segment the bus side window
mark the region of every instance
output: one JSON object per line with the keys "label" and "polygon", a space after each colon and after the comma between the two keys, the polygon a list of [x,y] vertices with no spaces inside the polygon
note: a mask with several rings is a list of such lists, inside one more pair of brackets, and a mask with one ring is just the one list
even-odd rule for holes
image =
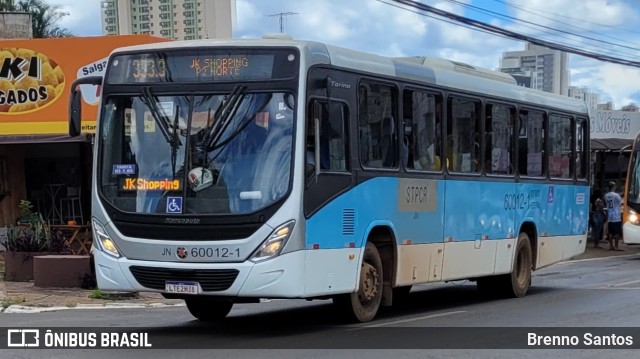
{"label": "bus side window", "polygon": [[449,101],[448,125],[447,145],[448,167],[452,172],[467,173],[480,173],[480,132],[481,128],[480,117],[480,103],[472,100],[457,98],[451,98]]}
{"label": "bus side window", "polygon": [[538,177],[544,175],[545,133],[545,128],[544,124],[545,116],[543,112],[539,111],[520,110],[520,127],[518,144],[519,152],[519,162],[518,167],[520,175]]}
{"label": "bus side window", "polygon": [[485,171],[487,174],[510,175],[514,173],[514,169],[513,158],[514,160],[513,146],[515,110],[510,106],[495,104],[488,104],[486,109],[485,128]]}
{"label": "bus side window", "polygon": [[[347,115],[345,106],[339,103],[333,102],[329,104],[322,102],[314,101],[312,105],[312,110],[307,123],[306,166],[308,172],[315,169],[315,165],[317,156],[316,151],[319,151],[320,167],[320,171],[347,171]],[[315,143],[319,140],[319,144]]]}
{"label": "bus side window", "polygon": [[404,122],[403,160],[406,168],[411,170],[434,171],[440,171],[440,147],[439,136],[440,116],[439,111],[441,106],[439,100],[434,95],[419,91],[405,90],[403,98],[404,114],[405,117]]}
{"label": "bus side window", "polygon": [[587,151],[588,146],[587,142],[588,134],[586,133],[587,129],[586,124],[586,119],[582,118],[578,118],[576,122],[576,175],[578,179],[585,179],[587,176],[588,161],[589,155]]}
{"label": "bus side window", "polygon": [[548,166],[549,175],[553,178],[573,178],[572,167],[570,161],[572,146],[571,117],[556,115],[549,116],[549,137],[551,141]]}
{"label": "bus side window", "polygon": [[400,160],[399,151],[398,124],[394,115],[396,111],[396,95],[393,87],[367,83],[360,84],[359,95],[359,133],[360,161],[364,167],[373,168],[397,168]]}

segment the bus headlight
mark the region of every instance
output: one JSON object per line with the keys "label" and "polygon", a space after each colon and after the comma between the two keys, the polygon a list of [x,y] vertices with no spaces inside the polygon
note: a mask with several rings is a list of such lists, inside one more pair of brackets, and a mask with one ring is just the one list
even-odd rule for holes
{"label": "bus headlight", "polygon": [[93,226],[94,240],[98,248],[104,252],[112,256],[117,258],[121,257],[120,253],[113,240],[109,236],[101,223],[94,219],[93,220]]}
{"label": "bus headlight", "polygon": [[276,228],[255,253],[252,258],[252,261],[260,261],[269,259],[278,256],[284,247],[292,232],[296,221],[292,220]]}
{"label": "bus headlight", "polygon": [[640,225],[640,218],[636,212],[632,210],[629,210],[628,216],[629,222],[630,222],[635,225]]}

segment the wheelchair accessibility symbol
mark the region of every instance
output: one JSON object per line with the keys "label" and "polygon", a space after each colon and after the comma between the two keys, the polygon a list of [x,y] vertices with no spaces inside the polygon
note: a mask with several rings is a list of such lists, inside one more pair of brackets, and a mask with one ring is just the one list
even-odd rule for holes
{"label": "wheelchair accessibility symbol", "polygon": [[166,212],[169,213],[182,213],[182,197],[168,197],[167,200]]}

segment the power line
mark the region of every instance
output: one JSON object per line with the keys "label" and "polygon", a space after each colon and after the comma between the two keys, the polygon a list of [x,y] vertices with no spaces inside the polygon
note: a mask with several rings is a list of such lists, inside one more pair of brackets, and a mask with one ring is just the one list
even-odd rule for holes
{"label": "power line", "polygon": [[629,66],[640,67],[640,62],[623,59],[618,57],[599,54],[592,52],[584,51],[572,46],[562,45],[539,39],[512,31],[504,29],[479,21],[467,18],[459,15],[453,14],[419,2],[411,0],[388,0],[400,4],[456,21],[477,28],[488,31],[494,34],[498,34],[512,38],[532,43],[538,45],[595,59]]}
{"label": "power line", "polygon": [[[598,42],[610,45],[617,46],[638,51],[640,51],[640,48],[626,46],[594,38],[555,28],[548,26],[535,23],[534,22],[521,19],[508,15],[485,9],[475,6],[468,4],[463,3],[457,0],[446,0],[446,1],[469,8],[482,13],[494,15],[519,22],[533,25],[542,28],[547,29],[561,33],[571,35]],[[587,29],[581,28],[580,29],[590,32],[592,32]],[[525,9],[519,8],[526,12],[530,12]],[[575,26],[573,27],[580,28]]]}
{"label": "power line", "polygon": [[[529,24],[533,26],[522,25],[533,29],[537,27],[576,37],[596,42],[619,47],[634,50],[640,52],[640,48],[623,45],[587,36],[577,34],[569,31],[558,29],[548,26],[537,24],[533,22],[521,19],[508,15],[485,9],[455,0],[444,0],[467,8],[468,8],[481,13],[493,15],[525,24]],[[620,54],[636,58],[637,58],[637,54],[624,53]],[[541,31],[549,35],[553,35],[552,33],[542,30]],[[591,32],[591,31],[584,29],[586,31]],[[563,35],[557,35],[561,37]],[[601,51],[601,48],[597,49]]]}
{"label": "power line", "polygon": [[548,11],[540,10],[529,10],[522,6],[517,5],[509,3],[504,0],[493,0],[493,1],[501,3],[506,6],[513,7],[538,16],[549,19],[553,19],[552,18],[541,15],[541,13],[544,13],[556,16],[558,18],[562,18],[574,20],[581,23],[585,23],[603,27],[608,28],[615,30],[623,31],[631,33],[640,34],[640,32],[631,30],[598,23],[589,21],[583,18],[577,18],[566,15],[558,15],[554,13]]}
{"label": "power line", "polygon": [[273,17],[279,16],[280,33],[284,33],[284,19],[287,17],[285,16],[296,15],[299,13],[293,12],[281,12],[279,13],[268,15],[266,16]]}

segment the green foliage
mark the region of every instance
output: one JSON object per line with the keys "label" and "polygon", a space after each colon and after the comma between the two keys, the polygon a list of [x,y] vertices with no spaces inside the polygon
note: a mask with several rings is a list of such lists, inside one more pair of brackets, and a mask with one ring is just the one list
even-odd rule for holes
{"label": "green foliage", "polygon": [[117,300],[138,299],[140,294],[136,292],[126,293],[107,293],[103,292],[98,289],[94,289],[96,290],[92,290],[88,297],[92,299],[113,300]]}
{"label": "green foliage", "polygon": [[71,37],[74,35],[68,30],[59,26],[60,21],[70,14],[61,10],[61,6],[57,5],[50,5],[48,1],[44,0],[20,0],[15,2],[0,0],[0,10],[5,11],[10,11],[27,12],[31,14],[33,38],[48,38]]}
{"label": "green foliage", "polygon": [[44,220],[40,214],[35,214],[35,220],[29,221],[27,225],[23,225],[15,227],[8,227],[6,233],[3,238],[0,238],[0,242],[5,248],[7,252],[41,252],[64,253],[69,252],[69,248],[61,231],[52,231],[50,227]]}
{"label": "green foliage", "polygon": [[25,216],[27,215],[34,214],[33,210],[33,206],[30,201],[26,200],[20,200],[18,207],[20,211],[21,215]]}
{"label": "green foliage", "polygon": [[23,297],[19,297],[13,298],[7,297],[0,300],[0,307],[7,308],[11,306],[11,305],[25,303],[26,299]]}

